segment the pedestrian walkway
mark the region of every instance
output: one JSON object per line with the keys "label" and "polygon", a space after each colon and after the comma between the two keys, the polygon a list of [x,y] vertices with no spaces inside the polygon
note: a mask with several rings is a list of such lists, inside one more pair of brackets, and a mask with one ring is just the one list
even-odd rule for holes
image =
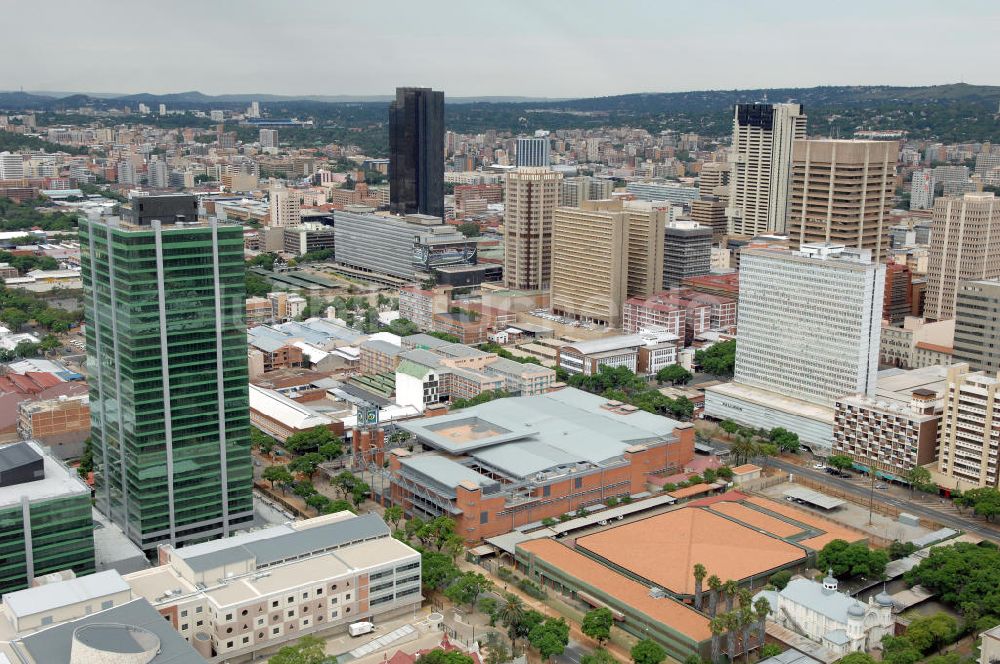
{"label": "pedestrian walkway", "polygon": [[350,651],[349,654],[352,658],[356,659],[384,649],[390,644],[404,640],[410,640],[415,637],[417,633],[415,628],[408,624],[377,638],[360,647]]}

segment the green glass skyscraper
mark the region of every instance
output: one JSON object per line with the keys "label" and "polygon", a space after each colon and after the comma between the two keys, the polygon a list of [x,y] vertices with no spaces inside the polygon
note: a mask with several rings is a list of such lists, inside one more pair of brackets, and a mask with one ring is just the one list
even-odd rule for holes
{"label": "green glass skyscraper", "polygon": [[242,229],[238,226],[196,221],[195,213],[164,215],[163,219],[148,218],[140,210],[168,210],[173,203],[196,206],[192,196],[134,198],[134,215],[126,220],[110,217],[80,221],[81,260],[85,297],[87,358],[90,386],[97,506],[144,550],[151,551],[160,543],[183,544],[230,535],[232,529],[253,519],[245,323],[245,296]]}

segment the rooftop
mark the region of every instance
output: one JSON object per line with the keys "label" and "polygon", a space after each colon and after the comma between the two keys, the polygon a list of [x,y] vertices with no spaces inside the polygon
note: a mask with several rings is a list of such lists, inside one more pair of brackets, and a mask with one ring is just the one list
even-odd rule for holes
{"label": "rooftop", "polygon": [[5,607],[16,619],[50,611],[65,606],[105,596],[111,594],[130,591],[130,587],[116,571],[110,570],[55,583],[42,585],[4,594],[2,600]]}
{"label": "rooftop", "polygon": [[837,622],[846,624],[848,620],[848,611],[851,607],[860,606],[859,601],[850,596],[839,592],[825,593],[823,584],[803,578],[796,578],[791,580],[779,594],[792,602],[809,608]]}
{"label": "rooftop", "polygon": [[331,424],[333,420],[307,406],[294,401],[276,391],[263,388],[249,384],[249,404],[251,409],[274,419],[291,428],[299,430],[306,429],[316,426],[325,426]]}
{"label": "rooftop", "polygon": [[583,355],[587,355],[631,348],[637,348],[646,344],[640,334],[633,334],[631,335],[622,335],[607,337],[585,341],[581,341],[564,346],[562,350],[574,350]]}
{"label": "rooftop", "polygon": [[17,445],[26,445],[43,458],[44,478],[29,482],[4,487],[0,487],[0,507],[19,504],[23,496],[27,497],[31,502],[83,494],[89,496],[90,490],[76,472],[69,469],[49,455],[44,453],[36,441],[26,441]]}
{"label": "rooftop", "polygon": [[[803,559],[807,553],[801,548],[732,519],[704,508],[686,507],[585,536],[577,540],[577,546],[605,559],[611,563],[679,595],[694,594],[693,565],[703,563],[710,573],[725,579],[740,580],[765,573]],[[739,555],[733,555],[733,542],[739,542]]]}

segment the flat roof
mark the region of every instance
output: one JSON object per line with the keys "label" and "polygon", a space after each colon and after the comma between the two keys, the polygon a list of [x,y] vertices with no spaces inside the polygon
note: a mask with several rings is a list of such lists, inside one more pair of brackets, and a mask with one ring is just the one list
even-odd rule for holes
{"label": "flat roof", "polygon": [[0,506],[18,505],[23,497],[27,497],[31,502],[82,494],[90,495],[90,489],[75,471],[64,466],[50,455],[45,453],[35,440],[18,442],[14,445],[19,448],[26,446],[42,458],[45,478],[8,486],[0,487]]}
{"label": "flat roof", "polygon": [[297,402],[276,391],[249,384],[249,402],[250,408],[278,421],[287,426],[296,430],[329,425],[334,421],[306,405]]}
{"label": "flat roof", "polygon": [[[709,572],[723,578],[738,580],[761,574],[803,559],[807,553],[799,547],[704,508],[688,507],[654,516],[577,539],[577,546],[593,553],[621,568],[679,595],[692,595],[695,589],[693,567],[697,562],[705,565]],[[733,543],[738,543],[739,553],[734,555]]]}
{"label": "flat roof", "polygon": [[482,487],[497,485],[497,481],[482,474],[452,459],[443,456],[432,454],[426,454],[400,458],[400,463],[403,468],[412,470],[446,487],[453,488],[464,482],[470,482],[477,486]]}
{"label": "flat roof", "polygon": [[794,486],[784,491],[784,495],[790,497],[801,500],[828,510],[834,509],[847,503],[843,500],[834,498],[825,494],[804,487]]}
{"label": "flat roof", "polygon": [[740,399],[759,405],[832,425],[834,421],[834,409],[783,395],[773,391],[733,382],[727,382],[708,387],[705,391],[731,398]]}
{"label": "flat roof", "polygon": [[42,585],[4,594],[2,600],[4,605],[11,614],[19,618],[53,610],[60,607],[116,593],[129,591],[130,587],[115,570],[108,570],[63,581]]}
{"label": "flat roof", "polygon": [[841,539],[850,542],[865,540],[866,537],[835,522],[790,505],[786,502],[772,500],[757,496],[746,497],[745,503],[754,505],[762,508],[777,515],[783,516],[823,532],[824,533],[808,539],[800,540],[797,543],[818,551],[830,541]]}
{"label": "flat roof", "polygon": [[621,350],[632,347],[638,347],[646,345],[642,335],[636,334],[630,335],[621,335],[601,338],[567,344],[564,348],[575,350],[583,355],[587,355]]}
{"label": "flat roof", "polygon": [[518,544],[517,548],[536,557],[572,577],[635,610],[697,642],[712,638],[708,618],[689,607],[669,597],[652,598],[647,587],[562,544],[550,539],[538,539]]}

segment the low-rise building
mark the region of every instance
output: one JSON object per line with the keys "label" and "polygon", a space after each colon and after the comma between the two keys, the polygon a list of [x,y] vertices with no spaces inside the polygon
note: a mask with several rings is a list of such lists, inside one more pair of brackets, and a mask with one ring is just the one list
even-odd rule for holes
{"label": "low-rise building", "polygon": [[396,371],[400,360],[399,356],[402,351],[401,346],[384,340],[371,339],[362,343],[359,348],[360,352],[360,360],[359,369],[362,374],[371,374],[388,373]]}
{"label": "low-rise building", "polygon": [[737,324],[737,302],[732,298],[704,293],[687,288],[676,288],[645,297],[630,298],[626,303],[623,312],[623,330],[627,333],[633,333],[642,328],[652,326],[662,327],[684,339],[688,343],[697,336],[711,329],[725,329]]}
{"label": "low-rise building", "polygon": [[857,467],[874,471],[877,475],[892,480],[906,480],[906,474],[916,466],[923,466],[933,462],[936,456],[944,392],[947,385],[947,370],[939,365],[912,370],[890,369],[878,374],[876,394],[871,397],[860,395],[845,396],[837,401],[835,409],[833,453],[850,456]]}
{"label": "low-rise building", "polygon": [[314,222],[306,222],[301,224],[284,228],[284,251],[298,257],[308,253],[334,249],[335,231],[333,227]]}
{"label": "low-rise building", "polygon": [[433,330],[433,318],[435,314],[448,312],[451,289],[446,287],[436,287],[432,289],[424,289],[414,286],[408,286],[399,289],[399,313],[401,318],[409,320],[418,326],[422,330]]}
{"label": "low-rise building", "polygon": [[[935,355],[933,347],[951,348],[953,341],[956,324],[954,320],[928,322],[918,317],[906,317],[901,326],[891,325],[884,321],[882,325],[880,342],[879,357],[879,364],[907,369],[911,369],[941,362],[934,362],[941,354]],[[932,345],[921,358],[917,358],[917,346],[920,343]]]}
{"label": "low-rise building", "polygon": [[637,372],[639,348],[646,343],[639,334],[629,334],[602,338],[568,344],[559,348],[557,355],[557,365],[572,375],[577,374],[589,375],[598,373],[601,366],[616,367],[623,366],[633,372]]}
{"label": "low-rise building", "polygon": [[[918,368],[934,366],[946,366],[952,364],[954,360],[954,351],[953,347],[925,342],[917,342],[914,347],[913,359],[912,363],[914,368]],[[954,325],[954,319],[950,322]]]}
{"label": "low-rise building", "polygon": [[298,402],[276,391],[249,384],[249,395],[250,419],[252,425],[283,443],[291,435],[319,426],[326,427],[339,436],[344,432],[344,424],[311,408],[307,404]]}
{"label": "low-rise building", "polygon": [[90,434],[90,418],[89,395],[84,394],[75,396],[62,396],[57,398],[39,401],[23,401],[18,404],[18,432],[23,439],[33,439],[50,448],[59,459],[78,457],[83,454],[83,442]]}

